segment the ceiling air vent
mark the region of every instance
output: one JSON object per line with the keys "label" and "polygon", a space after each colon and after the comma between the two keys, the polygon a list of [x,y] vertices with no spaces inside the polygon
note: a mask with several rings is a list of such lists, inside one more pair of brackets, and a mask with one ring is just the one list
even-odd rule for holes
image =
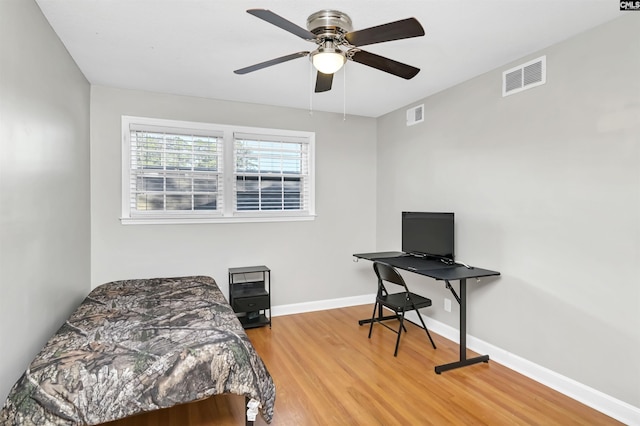
{"label": "ceiling air vent", "polygon": [[406,113],[406,125],[411,126],[424,121],[424,104],[408,109]]}
{"label": "ceiling air vent", "polygon": [[546,83],[546,56],[543,56],[503,72],[503,78],[502,91],[503,97],[523,91]]}

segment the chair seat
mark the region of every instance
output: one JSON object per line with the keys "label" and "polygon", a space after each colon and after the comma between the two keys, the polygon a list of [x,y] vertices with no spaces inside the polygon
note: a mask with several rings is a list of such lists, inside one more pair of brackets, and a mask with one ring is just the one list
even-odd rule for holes
{"label": "chair seat", "polygon": [[[392,294],[384,295],[378,297],[378,301],[383,305],[395,311],[402,310],[405,305],[405,297],[406,293],[396,293]],[[414,293],[410,293],[411,299],[413,300],[416,309],[421,309],[432,305],[431,299],[418,295]],[[413,308],[410,303],[407,302],[406,307],[408,310],[412,310]]]}

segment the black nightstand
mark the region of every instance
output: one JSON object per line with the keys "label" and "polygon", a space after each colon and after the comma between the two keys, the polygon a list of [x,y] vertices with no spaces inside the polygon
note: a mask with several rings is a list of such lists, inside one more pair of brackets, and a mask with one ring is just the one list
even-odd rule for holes
{"label": "black nightstand", "polygon": [[263,265],[257,266],[229,268],[228,272],[229,276],[229,287],[230,305],[237,314],[240,321],[245,329],[269,325],[271,329],[270,296],[270,269]]}

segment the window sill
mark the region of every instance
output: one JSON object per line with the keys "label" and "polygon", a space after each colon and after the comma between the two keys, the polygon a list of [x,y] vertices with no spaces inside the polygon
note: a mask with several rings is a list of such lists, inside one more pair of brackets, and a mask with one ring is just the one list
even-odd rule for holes
{"label": "window sill", "polygon": [[238,223],[278,222],[287,222],[310,221],[315,220],[315,215],[285,216],[259,216],[239,215],[241,216],[227,217],[189,218],[153,217],[141,217],[131,218],[124,217],[120,219],[122,225],[169,225],[192,224]]}

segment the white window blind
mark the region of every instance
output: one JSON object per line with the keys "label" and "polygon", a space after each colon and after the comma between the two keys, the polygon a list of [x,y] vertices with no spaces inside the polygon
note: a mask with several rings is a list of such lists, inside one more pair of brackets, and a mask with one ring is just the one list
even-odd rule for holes
{"label": "white window blind", "polygon": [[138,117],[122,116],[123,139],[122,160],[122,224],[155,224],[301,220],[312,220],[315,215],[314,133],[308,132],[235,126]]}
{"label": "white window blind", "polygon": [[234,133],[234,203],[236,212],[270,212],[285,211],[310,212],[310,168],[309,141],[304,138],[288,137],[284,136]]}
{"label": "white window blind", "polygon": [[223,211],[223,187],[221,180],[223,169],[221,135],[192,132],[186,132],[182,129],[158,128],[151,126],[130,126],[130,208],[132,216],[141,215],[164,214],[195,215]]}

